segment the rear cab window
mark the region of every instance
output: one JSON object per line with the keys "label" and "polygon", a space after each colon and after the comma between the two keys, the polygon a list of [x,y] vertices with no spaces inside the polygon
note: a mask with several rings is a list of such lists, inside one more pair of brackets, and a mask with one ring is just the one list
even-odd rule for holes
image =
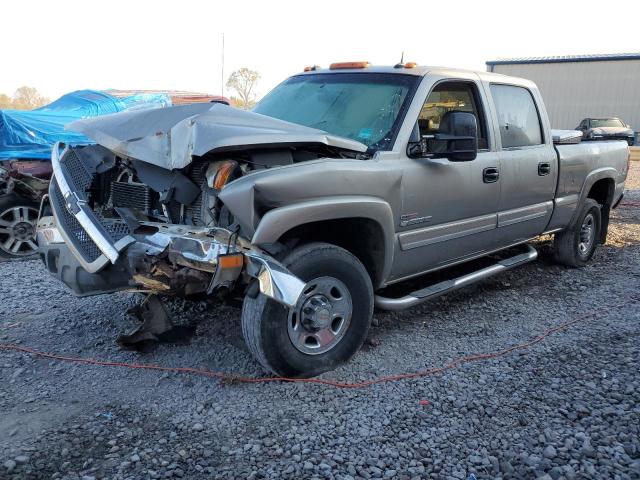
{"label": "rear cab window", "polygon": [[490,88],[496,111],[502,145],[502,148],[518,148],[535,146],[544,144],[539,113],[531,92],[526,88],[518,86],[498,84],[491,84]]}

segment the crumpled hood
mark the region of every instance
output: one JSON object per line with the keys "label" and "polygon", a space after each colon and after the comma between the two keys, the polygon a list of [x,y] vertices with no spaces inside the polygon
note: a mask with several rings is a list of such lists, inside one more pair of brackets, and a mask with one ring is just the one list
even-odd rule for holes
{"label": "crumpled hood", "polygon": [[70,130],[81,133],[97,143],[122,156],[130,157],[169,169],[180,169],[190,164],[192,155],[200,156],[215,150],[240,149],[246,146],[275,146],[323,144],[337,148],[357,152],[365,152],[367,147],[359,142],[330,134],[326,132],[221,104],[202,103],[157,109],[126,112],[75,121],[65,127]]}
{"label": "crumpled hood", "polygon": [[599,135],[630,135],[634,132],[632,130],[624,127],[597,127],[590,130],[592,134]]}

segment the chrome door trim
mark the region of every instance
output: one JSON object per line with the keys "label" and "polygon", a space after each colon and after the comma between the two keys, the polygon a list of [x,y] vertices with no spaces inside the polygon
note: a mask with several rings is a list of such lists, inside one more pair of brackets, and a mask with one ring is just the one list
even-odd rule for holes
{"label": "chrome door trim", "polygon": [[572,194],[556,198],[555,201],[556,206],[565,206],[572,205],[578,203],[579,199],[579,194]]}
{"label": "chrome door trim", "polygon": [[498,212],[498,219],[497,224],[498,228],[512,225],[518,223],[536,219],[550,215],[553,210],[553,201],[549,201],[508,210]]}
{"label": "chrome door trim", "polygon": [[491,230],[496,228],[497,220],[497,216],[495,213],[447,223],[401,233],[398,236],[400,246],[403,251],[450,240],[482,232]]}

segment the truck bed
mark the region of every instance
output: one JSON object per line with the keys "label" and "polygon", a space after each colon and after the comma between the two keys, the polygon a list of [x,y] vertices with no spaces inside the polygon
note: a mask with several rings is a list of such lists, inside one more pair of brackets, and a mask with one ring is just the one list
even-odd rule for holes
{"label": "truck bed", "polygon": [[627,143],[623,141],[592,141],[573,144],[560,144],[555,146],[559,161],[559,172],[555,198],[555,211],[549,226],[548,230],[553,230],[568,225],[582,199],[596,182],[613,173],[616,180],[612,186],[614,190],[613,201],[614,206],[622,194],[628,169],[629,149]]}

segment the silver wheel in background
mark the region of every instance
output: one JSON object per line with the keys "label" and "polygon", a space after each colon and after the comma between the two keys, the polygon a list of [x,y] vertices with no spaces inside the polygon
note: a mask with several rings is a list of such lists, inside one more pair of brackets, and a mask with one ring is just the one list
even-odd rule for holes
{"label": "silver wheel in background", "polygon": [[288,333],[293,346],[300,352],[311,355],[317,355],[327,352],[336,346],[344,336],[349,327],[353,309],[351,296],[345,284],[336,278],[326,276],[314,279],[308,283],[295,308],[290,310],[288,321]]}
{"label": "silver wheel in background", "polygon": [[34,239],[38,212],[36,208],[25,205],[19,205],[15,206],[10,206],[0,211],[0,252],[7,256],[22,257],[36,253],[38,248]]}

